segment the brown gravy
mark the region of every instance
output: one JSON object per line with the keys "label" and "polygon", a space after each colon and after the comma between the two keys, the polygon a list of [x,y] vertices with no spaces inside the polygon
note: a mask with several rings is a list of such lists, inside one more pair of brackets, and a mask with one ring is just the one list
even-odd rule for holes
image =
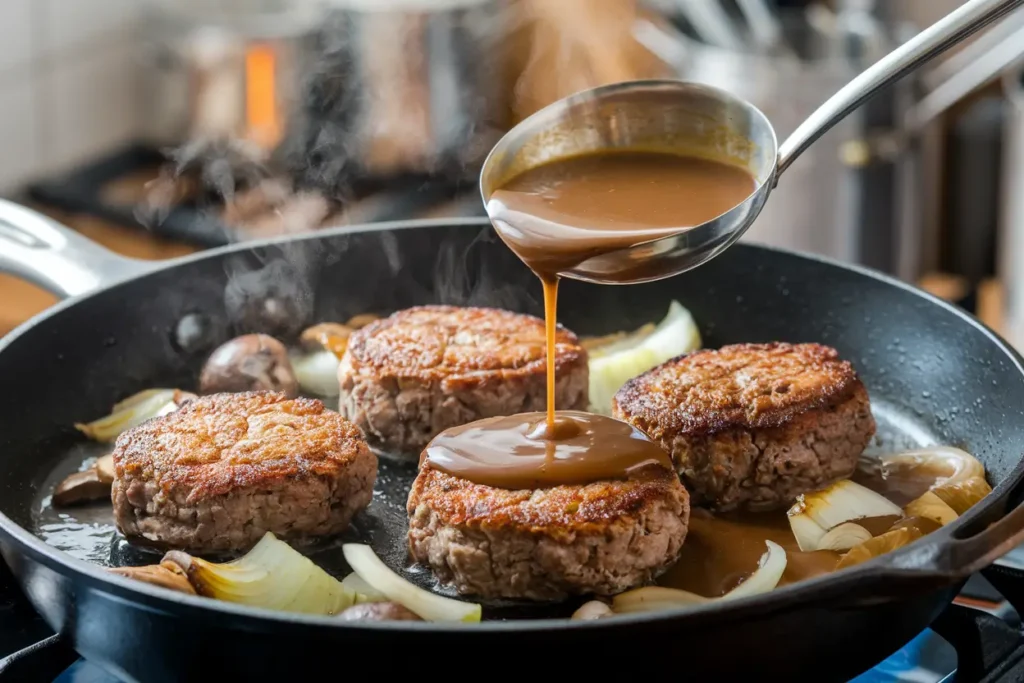
{"label": "brown gravy", "polygon": [[[767,551],[765,541],[770,540],[781,546],[787,553],[787,567],[779,585],[786,585],[834,571],[842,553],[831,551],[804,552],[800,550],[789,524],[786,511],[726,513],[713,514],[705,510],[692,508],[687,536],[677,562],[656,582],[660,585],[685,590],[707,597],[717,597],[725,594],[745,580],[757,569],[760,557]],[[929,489],[935,482],[934,476],[907,474],[898,480],[882,477],[873,459],[863,458],[852,479],[903,506]],[[899,526],[913,526],[926,535],[940,528],[935,521],[915,517],[905,518],[890,516],[855,520],[875,537]]]}
{"label": "brown gravy", "polygon": [[523,172],[494,191],[488,201],[488,212],[502,240],[544,281],[556,278],[558,273],[595,256],[674,234],[722,215],[745,200],[757,188],[754,179],[746,170],[719,162],[667,153],[623,151],[579,156],[558,160]]}
{"label": "brown gravy", "polygon": [[423,455],[434,468],[479,484],[508,489],[535,489],[558,485],[585,484],[595,481],[627,478],[641,467],[660,466],[671,470],[671,462],[667,454],[642,433],[623,422],[604,416],[572,411],[556,413],[553,429],[547,425],[544,413],[530,413],[481,420],[445,431],[429,444]]}

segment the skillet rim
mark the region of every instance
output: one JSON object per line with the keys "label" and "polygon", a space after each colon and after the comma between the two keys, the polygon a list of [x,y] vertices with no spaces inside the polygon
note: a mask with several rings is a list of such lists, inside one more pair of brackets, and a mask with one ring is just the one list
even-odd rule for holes
{"label": "skillet rim", "polygon": [[[190,618],[212,611],[233,618],[226,626],[253,630],[285,627],[356,629],[360,631],[403,632],[485,636],[512,632],[559,629],[580,630],[612,629],[691,619],[726,620],[785,609],[791,602],[802,602],[818,593],[818,598],[839,596],[872,575],[886,576],[887,564],[893,577],[916,577],[912,569],[906,575],[892,565],[894,559],[905,557],[928,542],[948,542],[958,531],[1006,500],[1007,495],[1024,481],[1024,454],[1020,455],[1016,466],[988,496],[953,523],[902,548],[853,567],[778,588],[769,592],[723,603],[717,601],[667,611],[619,615],[613,620],[575,621],[551,618],[465,623],[425,622],[342,622],[335,617],[289,613],[190,596],[107,572],[103,567],[76,558],[48,544],[0,511],[0,540],[5,540],[10,552],[18,553],[70,580],[101,593],[115,601],[128,603],[138,608]],[[344,226],[293,236],[282,236],[233,244],[157,262],[142,272],[109,282],[95,290],[65,299],[36,315],[0,339],[0,354],[26,332],[65,310],[103,292],[153,274],[224,255],[288,243],[311,242],[345,235],[413,229],[465,227],[487,228],[491,223],[484,217],[459,217],[451,218],[416,219]],[[967,312],[915,286],[879,271],[815,254],[751,242],[739,242],[732,247],[785,255],[854,273],[910,294],[940,307],[985,335],[1014,364],[1018,375],[1024,376],[1024,357],[991,328]]]}

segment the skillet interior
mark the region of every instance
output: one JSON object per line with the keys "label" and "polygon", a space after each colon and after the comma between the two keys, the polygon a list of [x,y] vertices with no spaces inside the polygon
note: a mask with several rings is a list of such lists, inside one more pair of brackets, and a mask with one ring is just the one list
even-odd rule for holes
{"label": "skillet interior", "polygon": [[[81,305],[65,308],[9,341],[0,356],[1,413],[11,427],[0,434],[0,510],[15,522],[33,530],[61,521],[39,516],[41,496],[48,493],[61,464],[72,468],[82,458],[82,441],[70,425],[106,413],[112,403],[137,390],[158,385],[192,387],[206,353],[233,334],[254,329],[232,312],[239,298],[259,301],[269,294],[294,302],[299,323],[344,319],[356,313],[390,311],[417,304],[437,302],[496,306],[540,315],[539,283],[489,231],[478,224],[315,237],[235,253],[223,251],[103,292]],[[700,269],[666,281],[628,287],[606,287],[568,281],[560,295],[560,321],[580,334],[601,334],[634,327],[662,317],[671,298],[678,299],[693,312],[708,346],[744,341],[818,341],[833,345],[856,365],[873,397],[889,447],[934,441],[966,447],[984,462],[993,483],[1004,481],[1017,465],[1024,440],[1024,428],[1013,417],[1024,396],[1024,377],[999,342],[955,312],[913,292],[857,272],[791,254],[740,245]],[[412,473],[409,467],[384,465],[373,510],[361,518],[350,537],[370,542],[396,569],[405,565],[404,498]],[[93,560],[141,564],[155,559],[110,539],[109,531],[100,529]],[[175,330],[182,317],[199,315],[208,328],[202,342],[181,347]],[[346,571],[336,543],[312,550],[317,563],[340,574]],[[492,616],[514,617],[522,610],[507,607]],[[409,577],[428,584],[430,575],[419,573]]]}

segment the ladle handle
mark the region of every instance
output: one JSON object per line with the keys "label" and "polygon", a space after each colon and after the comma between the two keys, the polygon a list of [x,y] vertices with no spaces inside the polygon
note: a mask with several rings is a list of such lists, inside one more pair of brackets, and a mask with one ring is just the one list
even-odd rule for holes
{"label": "ladle handle", "polygon": [[855,78],[812,113],[780,146],[776,175],[776,179],[814,142],[879,90],[897,80],[999,18],[1024,4],[1024,0],[970,0],[890,53]]}

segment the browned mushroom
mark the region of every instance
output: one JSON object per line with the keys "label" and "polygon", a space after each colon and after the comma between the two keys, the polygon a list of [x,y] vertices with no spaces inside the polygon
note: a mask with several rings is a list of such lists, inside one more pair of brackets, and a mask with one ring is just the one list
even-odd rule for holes
{"label": "browned mushroom", "polygon": [[306,351],[317,351],[323,349],[330,351],[340,359],[345,353],[349,337],[355,328],[337,323],[321,323],[305,329],[300,337],[300,343]]}
{"label": "browned mushroom", "polygon": [[109,500],[114,476],[113,456],[109,454],[100,458],[91,466],[87,469],[73,474],[64,479],[54,490],[52,497],[53,506],[66,507],[77,504],[105,499]]}
{"label": "browned mushroom", "polygon": [[248,334],[228,341],[213,352],[202,369],[200,380],[200,390],[205,394],[225,392],[266,391],[280,391],[291,397],[297,396],[299,387],[289,359],[287,350],[281,342],[269,336],[260,334]]}
{"label": "browned mushroom", "polygon": [[116,574],[191,595],[197,594],[184,571],[176,563],[164,561],[159,565],[150,565],[138,567],[126,567],[112,568],[108,570]]}
{"label": "browned mushroom", "polygon": [[374,602],[372,603],[363,603],[355,605],[346,609],[339,614],[338,618],[345,621],[423,621],[420,617],[400,604],[393,602]]}

